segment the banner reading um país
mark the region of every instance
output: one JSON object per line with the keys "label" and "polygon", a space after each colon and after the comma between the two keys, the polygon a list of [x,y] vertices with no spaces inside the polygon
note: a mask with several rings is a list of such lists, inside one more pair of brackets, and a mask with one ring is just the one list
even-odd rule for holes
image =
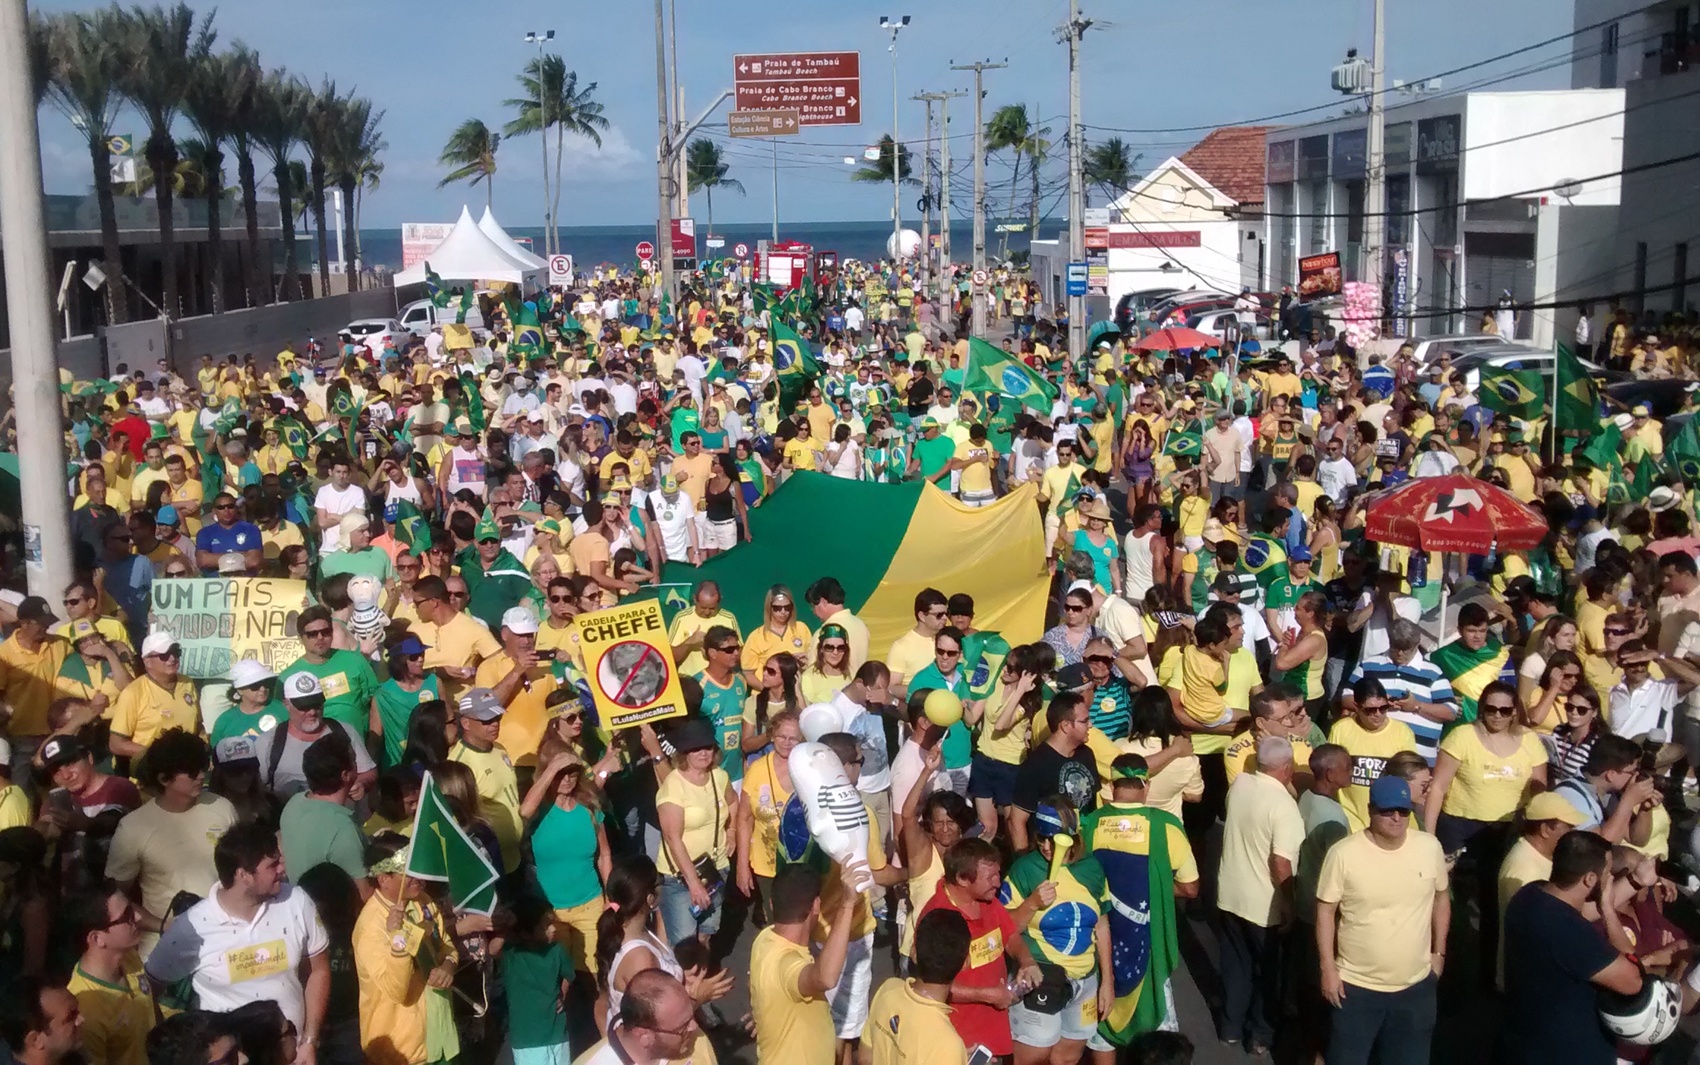
{"label": "banner reading um pa\u00eds", "polygon": [[303,653],[297,629],[298,616],[307,603],[305,582],[274,578],[193,578],[157,580],[152,584],[150,631],[168,631],[182,648],[181,674],[194,679],[225,679],[234,660],[253,658],[278,673]]}

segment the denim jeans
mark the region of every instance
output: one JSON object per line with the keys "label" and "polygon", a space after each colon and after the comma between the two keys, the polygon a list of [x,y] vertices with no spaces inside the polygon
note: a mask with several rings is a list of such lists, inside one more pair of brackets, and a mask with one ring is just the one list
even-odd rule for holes
{"label": "denim jeans", "polygon": [[1396,992],[1381,992],[1346,984],[1341,1006],[1334,1010],[1331,1035],[1325,1059],[1327,1065],[1368,1065],[1373,1056],[1381,1065],[1426,1065],[1430,1060],[1432,1037],[1436,1019],[1436,977],[1432,974],[1416,984]]}
{"label": "denim jeans", "polygon": [[699,914],[694,912],[689,888],[683,879],[674,875],[662,876],[659,894],[659,907],[665,926],[666,937],[670,945],[675,945],[695,935],[711,936],[719,930],[724,906],[725,885],[728,872],[722,868],[721,883],[710,892],[711,904],[708,910]]}

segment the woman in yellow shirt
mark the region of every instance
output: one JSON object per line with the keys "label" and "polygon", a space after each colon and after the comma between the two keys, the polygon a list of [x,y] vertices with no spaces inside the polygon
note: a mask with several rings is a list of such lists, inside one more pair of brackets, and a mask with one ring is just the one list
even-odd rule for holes
{"label": "woman in yellow shirt", "polygon": [[1027,754],[1032,731],[1029,720],[1043,708],[1043,678],[1054,665],[1056,653],[1047,643],[1015,646],[1006,658],[1000,675],[986,703],[987,709],[981,721],[978,748],[972,757],[969,789],[986,839],[994,838],[1001,815],[1012,803],[1017,770]]}
{"label": "woman in yellow shirt", "polygon": [[835,624],[823,625],[818,635],[815,662],[804,671],[799,678],[800,689],[805,705],[829,701],[850,682],[851,676],[848,671],[849,651],[848,633],[843,627]]}
{"label": "woman in yellow shirt", "polygon": [[746,682],[753,688],[759,686],[762,669],[771,655],[784,652],[803,657],[811,634],[806,625],[797,618],[795,598],[786,585],[774,585],[768,590],[763,607],[764,617],[762,625],[747,636],[742,650],[740,663]]}
{"label": "woman in yellow shirt", "polygon": [[1568,703],[1583,675],[1581,660],[1571,651],[1552,651],[1538,679],[1531,689],[1531,698],[1523,703],[1524,711],[1520,717],[1521,724],[1539,734],[1550,734],[1561,725],[1566,724]]}
{"label": "woman in yellow shirt", "polygon": [[783,709],[768,720],[765,735],[773,749],[749,765],[745,772],[736,814],[737,862],[737,880],[741,893],[750,898],[759,889],[763,907],[771,919],[771,887],[777,868],[777,842],[780,816],[794,791],[788,764],[789,755],[802,740],[797,712]]}

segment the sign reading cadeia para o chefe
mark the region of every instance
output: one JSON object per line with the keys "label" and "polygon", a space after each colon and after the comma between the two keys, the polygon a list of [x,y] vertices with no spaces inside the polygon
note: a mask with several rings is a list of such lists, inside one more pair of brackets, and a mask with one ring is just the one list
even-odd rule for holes
{"label": "sign reading cadeia para o chefe", "polygon": [[613,731],[684,715],[686,708],[660,602],[644,600],[579,615],[575,620],[584,654],[585,671],[603,726]]}
{"label": "sign reading cadeia para o chefe", "polygon": [[305,582],[275,578],[192,578],[155,580],[151,588],[150,631],[168,631],[183,650],[179,668],[182,675],[195,679],[225,679],[233,662],[245,658],[256,659],[278,674],[304,651],[297,630],[298,615],[307,604]]}

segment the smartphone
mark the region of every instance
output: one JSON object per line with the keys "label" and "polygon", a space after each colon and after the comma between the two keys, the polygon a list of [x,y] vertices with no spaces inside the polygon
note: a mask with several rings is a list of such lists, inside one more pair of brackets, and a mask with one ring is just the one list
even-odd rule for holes
{"label": "smartphone", "polygon": [[991,1065],[996,1060],[996,1056],[987,1048],[981,1045],[975,1045],[970,1051],[967,1059],[968,1065]]}

